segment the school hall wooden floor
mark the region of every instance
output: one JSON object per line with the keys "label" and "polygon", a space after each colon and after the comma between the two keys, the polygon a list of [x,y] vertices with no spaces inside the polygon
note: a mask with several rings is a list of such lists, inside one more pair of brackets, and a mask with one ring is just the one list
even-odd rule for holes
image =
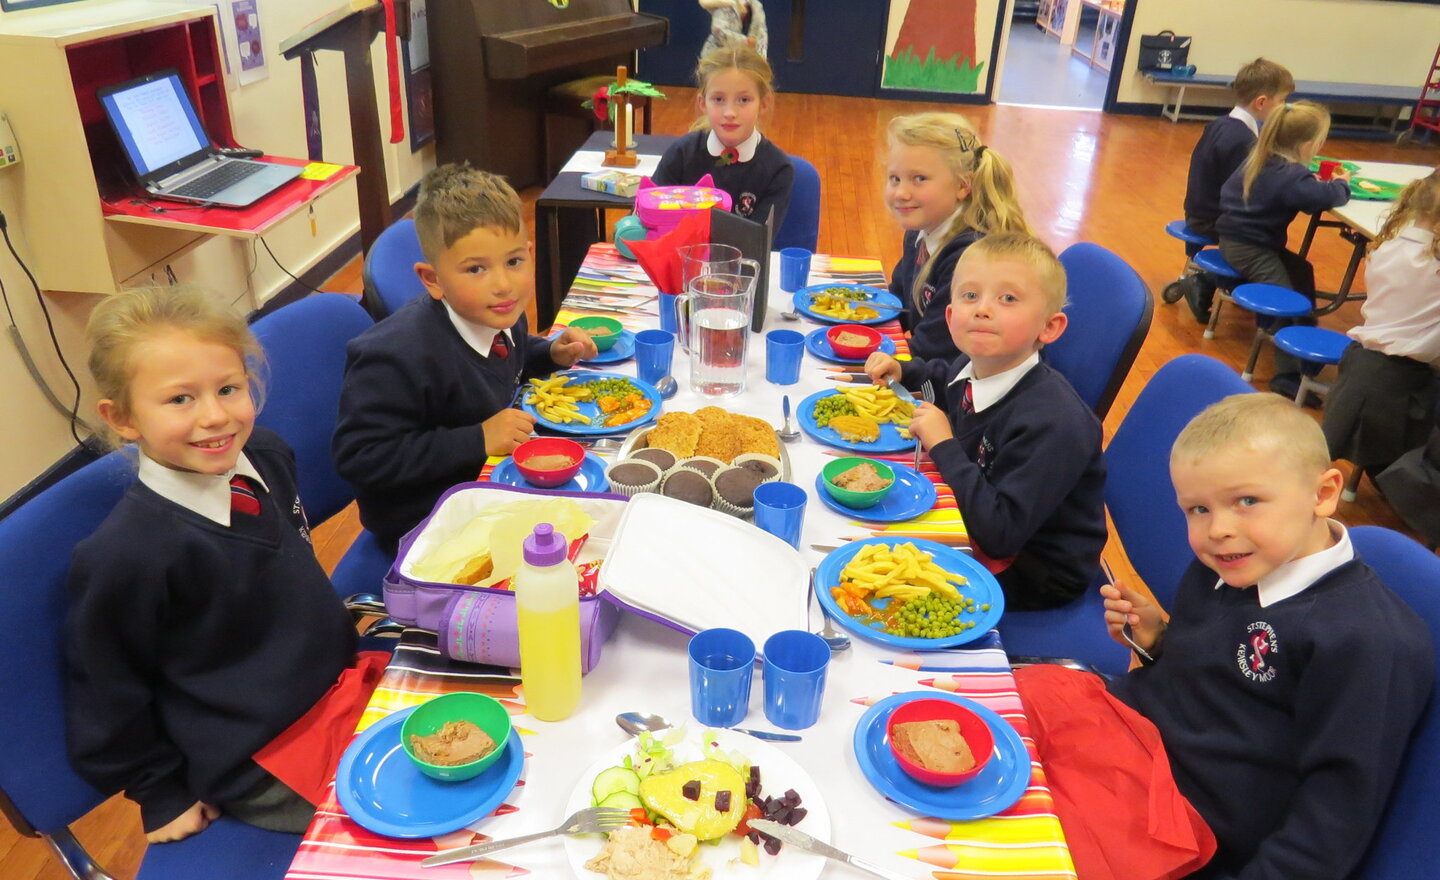
{"label": "school hall wooden floor", "polygon": [[[1208,354],[1238,368],[1248,351],[1254,324],[1240,308],[1225,309],[1215,340],[1206,340],[1184,304],[1164,305],[1159,291],[1178,274],[1183,262],[1182,246],[1162,231],[1165,223],[1180,216],[1189,153],[1202,128],[1198,123],[1171,124],[1163,119],[1008,106],[972,107],[806,95],[779,95],[766,134],[790,153],[809,158],[821,172],[823,197],[818,249],[828,253],[881,257],[887,269],[899,258],[900,235],[881,201],[884,125],[893,115],[942,108],[966,114],[980,131],[985,142],[1013,162],[1027,221],[1057,252],[1078,241],[1092,241],[1118,252],[1141,274],[1157,300],[1150,334],[1105,424],[1107,439],[1149,377],[1168,360],[1191,351]],[[144,846],[136,808],[117,796],[79,822],[75,830],[99,862],[118,878],[134,878]],[[42,841],[18,837],[7,825],[0,829],[0,876],[10,880],[64,880],[65,873]],[[1440,150],[1399,149],[1389,142],[1334,139],[1325,153],[1346,158],[1425,164],[1440,162]],[[1321,288],[1334,289],[1343,272],[1351,248],[1330,230],[1322,230],[1311,253]],[[353,507],[315,530],[316,553],[329,570],[359,530]],[[1405,528],[1366,481],[1355,503],[1342,504],[1340,516],[1346,523]],[[672,89],[668,100],[655,103],[654,132],[683,133],[694,115],[693,90]],[[355,293],[362,289],[358,258],[334,276],[324,288]],[[1322,319],[1322,325],[1342,331],[1360,321],[1359,306],[1352,304]],[[1134,576],[1113,541],[1107,553],[1122,578]],[[1255,386],[1263,390],[1270,375],[1269,354],[1261,358]],[[522,194],[533,225],[533,203],[540,190],[533,187]],[[1292,227],[1292,246],[1303,232],[1303,218]]]}

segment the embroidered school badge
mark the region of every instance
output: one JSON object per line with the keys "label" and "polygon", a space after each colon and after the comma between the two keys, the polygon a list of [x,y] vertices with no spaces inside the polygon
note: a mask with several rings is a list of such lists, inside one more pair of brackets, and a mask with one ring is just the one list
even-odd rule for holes
{"label": "embroidered school badge", "polygon": [[735,212],[744,216],[751,216],[754,211],[757,198],[755,194],[751,193],[742,193],[735,202]]}
{"label": "embroidered school badge", "polygon": [[1245,639],[1237,648],[1236,659],[1241,672],[1252,681],[1263,683],[1272,681],[1277,673],[1274,655],[1279,655],[1278,639],[1273,627],[1265,621],[1256,621],[1247,626]]}
{"label": "embroidered school badge", "polygon": [[936,294],[936,288],[934,284],[926,284],[923,287],[921,295],[922,304],[928,306],[933,300]]}

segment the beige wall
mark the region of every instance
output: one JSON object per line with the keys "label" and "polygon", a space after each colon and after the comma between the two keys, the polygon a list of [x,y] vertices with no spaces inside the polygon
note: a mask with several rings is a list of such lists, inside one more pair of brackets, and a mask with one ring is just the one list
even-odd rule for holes
{"label": "beige wall", "polygon": [[[1420,86],[1440,41],[1440,6],[1367,0],[1139,0],[1118,95],[1119,102],[1161,103],[1166,90],[1148,84],[1134,68],[1141,35],[1168,29],[1194,38],[1188,61],[1202,73],[1233,73],[1244,63],[1262,54],[1287,66],[1297,79]],[[1227,93],[1200,89],[1186,96],[1186,103],[1231,103]]]}
{"label": "beige wall", "polygon": [[[249,85],[237,86],[232,75],[230,102],[238,142],[276,154],[302,157],[306,154],[299,81],[299,64],[278,57],[279,41],[336,5],[337,0],[261,0],[259,6],[270,77]],[[0,499],[7,497],[36,477],[74,445],[64,418],[51,409],[25,370],[7,331],[0,343],[0,413],[4,413],[6,430],[0,462]],[[256,242],[254,258],[250,242],[216,237],[170,264],[181,281],[205,286],[241,309],[256,308],[279,292],[290,281]],[[309,217],[303,212],[266,232],[265,239],[285,267],[299,276],[359,228],[354,182],[348,182],[315,202],[316,233],[312,236]],[[67,404],[74,393],[52,350],[31,285],[8,252],[0,248],[0,278],[8,293],[22,335],[53,388]],[[320,53],[318,72],[326,160],[347,164],[352,161],[343,64],[339,53]],[[93,394],[84,370],[83,324],[97,298],[89,295],[53,292],[46,295],[62,347],[86,392],[80,411],[87,420],[93,417]],[[393,201],[401,197],[434,162],[433,146],[412,155],[407,141],[385,147],[387,180]],[[15,194],[17,176],[27,173],[23,160],[18,167],[0,170],[0,208],[10,221],[9,232],[17,250],[33,267]],[[372,52],[382,120],[386,120],[383,40],[376,39]],[[72,13],[106,4],[101,0],[51,7]],[[0,83],[0,109],[4,109],[6,91],[24,84]],[[1,15],[28,16],[48,14],[42,9]],[[25,133],[17,132],[23,152]]]}

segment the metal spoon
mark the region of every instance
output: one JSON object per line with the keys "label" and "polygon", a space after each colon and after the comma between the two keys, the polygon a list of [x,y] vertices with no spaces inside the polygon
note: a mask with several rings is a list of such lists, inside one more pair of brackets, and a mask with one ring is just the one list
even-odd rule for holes
{"label": "metal spoon", "polygon": [[[643,731],[657,732],[675,726],[661,716],[636,712],[626,712],[616,715],[615,722],[630,735],[637,736]],[[735,732],[746,734],[764,740],[782,742],[800,742],[802,737],[792,734],[785,734],[742,728],[726,728]]]}
{"label": "metal spoon", "polygon": [[783,395],[782,402],[783,424],[781,430],[777,433],[781,440],[787,442],[793,441],[801,436],[801,431],[793,426],[791,418],[791,407],[790,400],[788,395]]}
{"label": "metal spoon", "polygon": [[835,630],[831,619],[818,599],[816,577],[816,568],[812,567],[810,574],[810,593],[815,602],[820,608],[824,625],[821,631],[817,633],[828,645],[832,653],[838,653],[848,649],[850,645],[850,638],[846,635]]}
{"label": "metal spoon", "polygon": [[665,376],[656,382],[656,388],[663,400],[667,400],[674,396],[678,390],[678,383],[673,376]]}

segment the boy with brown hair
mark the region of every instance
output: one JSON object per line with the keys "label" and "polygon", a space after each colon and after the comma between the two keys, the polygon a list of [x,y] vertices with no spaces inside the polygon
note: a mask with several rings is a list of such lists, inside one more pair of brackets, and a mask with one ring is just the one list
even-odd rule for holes
{"label": "boy with brown hair", "polygon": [[[1260,127],[1276,107],[1282,106],[1295,87],[1293,76],[1285,67],[1261,57],[1243,66],[1232,83],[1238,102],[1229,114],[1208,122],[1192,153],[1184,205],[1185,222],[1191,231],[1212,239],[1217,239],[1215,224],[1220,215],[1220,191],[1226,181],[1243,164],[1258,137]],[[1186,298],[1197,320],[1207,323],[1214,290],[1200,276],[1190,275],[1184,279]],[[1199,246],[1187,245],[1187,254],[1198,252]]]}
{"label": "boy with brown hair", "polygon": [[944,391],[935,405],[921,404],[909,427],[954,493],[972,544],[998,578],[1009,608],[1029,610],[1060,606],[1078,597],[1098,577],[1100,553],[1106,539],[1103,499],[1105,472],[1099,421],[1063,376],[1040,360],[1040,349],[1065,332],[1066,276],[1062,265],[1045,243],[1025,233],[993,233],[968,246],[956,264],[945,322],[961,355],[952,362],[911,360],[904,364],[878,351],[865,362],[866,373],[879,385],[896,378],[913,391],[928,379]]}
{"label": "boy with brown hair", "polygon": [[528,241],[519,198],[502,177],[463,165],[448,164],[430,171],[422,181],[415,214],[416,229],[426,261],[414,266],[429,295],[416,298],[349,343],[344,384],[332,449],[337,471],[354,486],[362,522],[388,550],[394,550],[400,538],[429,514],[438,497],[451,486],[477,477],[488,455],[506,455],[528,438],[535,418],[510,406],[522,382],[597,355],[594,342],[584,333],[568,328],[554,340],[528,333],[526,308],[534,298],[533,242]]}

